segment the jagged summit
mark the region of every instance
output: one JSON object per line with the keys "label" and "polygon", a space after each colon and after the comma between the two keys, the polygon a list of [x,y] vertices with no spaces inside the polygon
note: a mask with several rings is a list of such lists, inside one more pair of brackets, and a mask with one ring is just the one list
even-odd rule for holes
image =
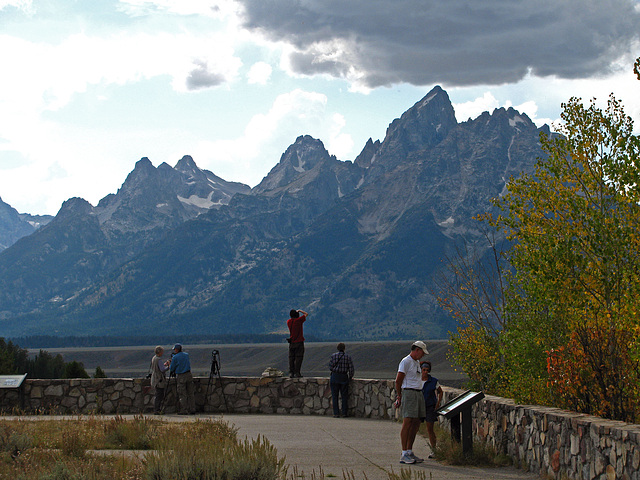
{"label": "jagged summit", "polygon": [[43,224],[48,223],[52,217],[48,216],[34,217],[27,214],[21,214],[14,208],[0,198],[0,252],[12,245],[21,238],[32,233]]}
{"label": "jagged summit", "polygon": [[385,138],[377,150],[372,149],[368,142],[366,148],[358,159],[357,163],[362,166],[367,165],[379,174],[393,169],[407,160],[412,153],[436,146],[448,136],[451,130],[458,126],[454,110],[448,95],[441,87],[436,86],[428,94],[415,104],[400,117],[394,120],[387,129]]}
{"label": "jagged summit", "polygon": [[[148,159],[140,159],[117,193],[105,197],[93,210],[79,199],[70,200],[64,211],[73,222],[56,222],[0,253],[0,327],[9,336],[55,331],[61,334],[124,334],[134,329],[142,334],[168,329],[175,333],[264,333],[281,331],[288,311],[296,304],[314,315],[308,331],[318,338],[370,339],[445,338],[452,320],[439,309],[433,293],[434,280],[441,274],[445,259],[462,241],[483,244],[474,216],[492,208],[491,200],[502,192],[507,178],[532,169],[540,153],[539,132],[527,116],[507,107],[458,125],[447,93],[437,86],[390,125],[383,141],[369,139],[355,161],[340,161],[328,153],[321,140],[305,135],[299,136],[255,189],[220,179],[185,154],[173,168],[165,163],[155,169]],[[38,279],[46,271],[48,280],[16,282],[16,278]]]}
{"label": "jagged summit", "polygon": [[374,143],[371,138],[369,138],[360,154],[358,155],[354,161],[355,164],[364,168],[368,168],[375,160],[375,156],[380,147],[381,142],[377,139]]}
{"label": "jagged summit", "polygon": [[[384,142],[389,150],[401,148],[405,155],[413,151],[436,145],[442,141],[457,124],[454,110],[447,93],[437,85],[422,99],[400,117],[392,122],[388,129]],[[380,153],[384,156],[384,150]]]}
{"label": "jagged summit", "polygon": [[281,157],[279,162],[253,190],[254,194],[277,189],[288,185],[302,174],[310,171],[318,165],[336,157],[331,157],[325,148],[323,142],[308,135],[302,135],[297,138],[293,144],[288,147]]}
{"label": "jagged summit", "polygon": [[93,206],[89,202],[82,198],[78,197],[73,197],[63,202],[63,203],[55,218],[57,219],[66,218],[74,216],[79,216],[88,215],[93,213]]}
{"label": "jagged summit", "polygon": [[187,174],[192,174],[198,172],[202,172],[197,166],[193,158],[189,155],[184,155],[178,162],[174,168],[178,171]]}

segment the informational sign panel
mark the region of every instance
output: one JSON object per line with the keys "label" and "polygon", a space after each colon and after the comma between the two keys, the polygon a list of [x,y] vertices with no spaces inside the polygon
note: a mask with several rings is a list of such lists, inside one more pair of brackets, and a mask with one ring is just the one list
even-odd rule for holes
{"label": "informational sign panel", "polygon": [[0,388],[6,388],[4,389],[15,388],[19,388],[27,376],[27,374],[22,375],[0,375]]}
{"label": "informational sign panel", "polygon": [[448,402],[439,409],[437,413],[448,418],[459,413],[464,409],[476,403],[485,397],[483,392],[477,392],[467,391]]}
{"label": "informational sign panel", "polygon": [[450,421],[453,438],[458,442],[462,442],[463,452],[467,453],[472,450],[472,406],[479,401],[484,398],[484,392],[479,392],[465,391],[464,393],[448,402],[439,409],[436,413],[444,416]]}

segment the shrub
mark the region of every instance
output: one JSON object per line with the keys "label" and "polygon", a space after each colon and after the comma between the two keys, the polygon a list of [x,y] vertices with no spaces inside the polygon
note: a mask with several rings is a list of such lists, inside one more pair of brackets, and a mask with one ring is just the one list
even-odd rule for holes
{"label": "shrub", "polygon": [[185,480],[195,478],[202,480],[213,480],[217,479],[234,480],[250,479],[255,480],[276,480],[286,475],[286,468],[284,464],[284,459],[278,459],[276,450],[267,440],[260,436],[256,439],[239,442],[232,438],[190,438],[189,442],[175,441],[171,438],[167,439],[159,446],[157,450],[146,455],[144,461],[146,469],[146,478],[157,480]]}
{"label": "shrub", "polygon": [[107,447],[117,449],[144,450],[149,448],[154,434],[154,421],[142,416],[135,416],[133,420],[126,420],[119,416],[115,416],[109,423],[105,424],[104,430],[105,436],[105,443]]}
{"label": "shrub", "polygon": [[485,442],[474,440],[471,451],[466,453],[462,451],[462,444],[455,441],[449,433],[437,425],[434,428],[437,438],[437,445],[433,452],[436,459],[437,460],[450,465],[468,465],[488,467],[497,467],[511,465],[511,458],[498,452]]}

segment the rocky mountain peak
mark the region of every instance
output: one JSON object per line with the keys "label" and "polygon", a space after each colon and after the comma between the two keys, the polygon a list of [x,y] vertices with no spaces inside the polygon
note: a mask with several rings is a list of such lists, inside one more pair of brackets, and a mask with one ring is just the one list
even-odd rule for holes
{"label": "rocky mountain peak", "polygon": [[356,158],[354,162],[357,165],[363,168],[367,168],[375,161],[375,157],[376,153],[379,149],[381,144],[379,140],[373,142],[371,138],[369,138],[360,154]]}
{"label": "rocky mountain peak", "polygon": [[371,164],[373,168],[385,171],[391,170],[407,159],[409,155],[415,152],[436,146],[446,138],[451,130],[458,126],[454,110],[447,93],[440,87],[436,86],[424,97],[403,114],[399,119],[395,119],[389,126],[384,140],[379,149],[371,159]]}
{"label": "rocky mountain peak", "polygon": [[133,170],[128,175],[118,192],[119,196],[129,191],[130,195],[136,196],[139,189],[146,189],[150,178],[154,178],[156,175],[156,169],[147,157],[144,157],[137,161]]}
{"label": "rocky mountain peak", "polygon": [[94,210],[94,208],[89,202],[82,198],[78,197],[74,197],[64,201],[61,207],[54,220],[76,217],[85,216],[92,214]]}
{"label": "rocky mountain peak", "polygon": [[287,185],[301,175],[313,169],[319,164],[327,161],[335,157],[330,156],[321,141],[308,135],[304,135],[298,137],[294,143],[290,145],[281,157],[279,162],[253,191],[257,193],[276,189]]}
{"label": "rocky mountain peak", "polygon": [[195,172],[199,172],[200,170],[193,159],[190,155],[184,155],[178,162],[175,167],[175,170],[186,174],[191,175]]}
{"label": "rocky mountain peak", "polygon": [[[54,222],[0,254],[0,327],[6,335],[20,336],[55,331],[59,334],[150,334],[177,324],[175,334],[276,332],[282,329],[282,316],[294,303],[314,313],[309,333],[323,338],[394,339],[422,336],[444,338],[453,325],[436,303],[431,287],[442,272],[444,257],[453,252],[463,239],[474,242],[481,237],[474,216],[491,208],[491,200],[503,191],[506,179],[532,168],[540,153],[538,132],[527,117],[508,107],[458,125],[448,95],[438,86],[390,125],[383,142],[369,140],[355,162],[342,162],[329,155],[322,142],[306,134],[297,138],[259,186],[247,193],[248,186],[227,182],[196,166],[191,157],[185,155],[173,168],[166,163],[155,169],[147,157],[140,160],[117,193],[107,196],[94,208],[80,198],[67,201],[58,215],[76,221]],[[46,278],[46,282],[16,282],[16,278]],[[54,305],[49,298],[64,299]]]}
{"label": "rocky mountain peak", "polygon": [[476,134],[485,137],[495,137],[497,136],[510,139],[513,135],[536,132],[538,128],[525,113],[520,113],[512,107],[506,108],[502,107],[496,109],[490,114],[486,111],[474,120],[470,120],[464,123]]}
{"label": "rocky mountain peak", "polygon": [[21,238],[34,232],[38,227],[37,223],[31,222],[27,219],[22,218],[18,211],[5,202],[0,197],[0,251],[4,250]]}
{"label": "rocky mountain peak", "polygon": [[155,169],[155,168],[151,162],[148,157],[143,157],[138,161],[136,163],[133,172],[139,173],[142,172],[147,172]]}

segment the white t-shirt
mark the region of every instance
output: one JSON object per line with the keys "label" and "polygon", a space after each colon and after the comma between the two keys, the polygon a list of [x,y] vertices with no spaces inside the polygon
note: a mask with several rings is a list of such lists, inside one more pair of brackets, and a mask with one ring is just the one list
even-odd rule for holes
{"label": "white t-shirt", "polygon": [[424,383],[421,379],[421,372],[419,360],[414,360],[410,355],[406,355],[401,361],[397,370],[405,374],[401,388],[421,389]]}

